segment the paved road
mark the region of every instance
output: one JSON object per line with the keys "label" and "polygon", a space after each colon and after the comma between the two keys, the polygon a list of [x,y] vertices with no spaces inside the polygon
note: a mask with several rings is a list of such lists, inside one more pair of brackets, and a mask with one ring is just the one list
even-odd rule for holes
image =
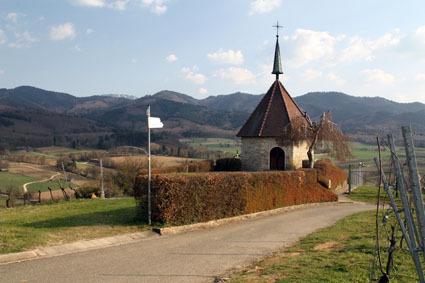
{"label": "paved road", "polygon": [[0,266],[0,282],[210,282],[218,276],[226,273],[235,268],[246,265],[253,261],[270,253],[293,243],[300,238],[319,228],[330,226],[343,217],[364,210],[373,209],[372,205],[349,204],[351,205],[331,205],[300,209],[271,216],[262,217],[209,229],[168,236],[154,236],[135,243],[55,257],[47,258]]}

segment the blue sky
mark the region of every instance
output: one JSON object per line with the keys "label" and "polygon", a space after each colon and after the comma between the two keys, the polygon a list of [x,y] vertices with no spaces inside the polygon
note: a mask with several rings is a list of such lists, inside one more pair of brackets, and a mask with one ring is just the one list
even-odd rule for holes
{"label": "blue sky", "polygon": [[280,30],[280,43],[284,75],[282,80],[292,97],[315,91],[340,91],[357,96],[379,96],[400,102],[425,101],[425,1],[337,0],[308,1],[260,0],[17,0],[0,0],[0,87],[13,88],[22,85],[30,85],[50,90],[65,92],[78,96],[112,93],[130,94],[139,97],[166,89],[185,93],[198,98],[241,91],[256,94],[265,93],[275,77],[271,75],[276,30],[272,27],[277,21],[285,27]]}

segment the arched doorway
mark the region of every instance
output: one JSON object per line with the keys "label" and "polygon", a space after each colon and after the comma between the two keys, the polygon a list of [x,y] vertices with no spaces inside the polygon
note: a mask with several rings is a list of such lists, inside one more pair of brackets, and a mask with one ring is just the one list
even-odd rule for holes
{"label": "arched doorway", "polygon": [[274,147],[270,152],[270,170],[285,170],[285,152],[279,147]]}

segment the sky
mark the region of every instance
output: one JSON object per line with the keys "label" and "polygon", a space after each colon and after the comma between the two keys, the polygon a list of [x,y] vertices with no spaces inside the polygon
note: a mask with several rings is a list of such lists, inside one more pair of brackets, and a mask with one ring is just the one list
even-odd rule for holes
{"label": "sky", "polygon": [[142,0],[0,0],[0,88],[13,88],[23,85],[29,85],[49,90],[69,93],[76,96],[86,96],[111,93],[132,95],[139,97],[165,90],[181,92],[199,99],[214,95],[229,94],[239,91],[254,94],[261,94],[267,91],[274,79],[271,75],[276,37],[276,21],[284,27],[278,31],[284,75],[280,79],[293,97],[316,91],[338,91],[357,96],[378,96],[399,102],[425,102],[425,1],[355,0]]}

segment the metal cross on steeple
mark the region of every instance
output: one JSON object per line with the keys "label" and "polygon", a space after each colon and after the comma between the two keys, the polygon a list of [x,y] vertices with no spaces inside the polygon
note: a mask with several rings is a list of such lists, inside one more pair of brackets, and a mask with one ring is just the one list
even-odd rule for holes
{"label": "metal cross on steeple", "polygon": [[275,27],[277,31],[277,32],[276,36],[279,37],[278,30],[279,32],[279,28],[283,28],[283,26],[280,26],[277,20],[277,24],[274,26],[272,27]]}

